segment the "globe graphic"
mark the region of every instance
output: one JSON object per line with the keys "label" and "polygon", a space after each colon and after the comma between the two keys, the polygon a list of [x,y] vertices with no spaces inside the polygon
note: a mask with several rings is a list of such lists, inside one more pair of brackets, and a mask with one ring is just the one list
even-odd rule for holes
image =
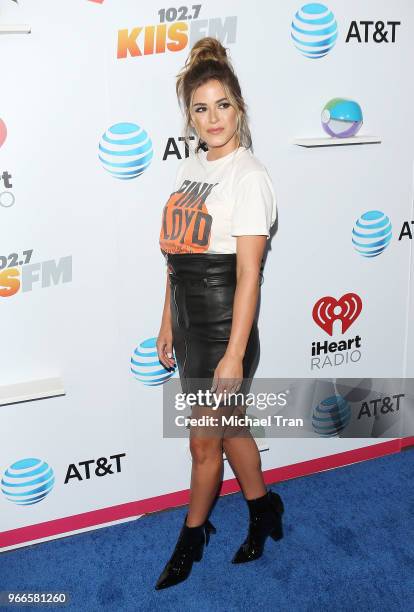
{"label": "globe graphic", "polygon": [[352,242],[355,250],[361,255],[365,257],[375,257],[382,253],[390,243],[392,236],[392,225],[389,217],[382,212],[377,210],[366,212],[358,218],[352,231]]}
{"label": "globe graphic", "polygon": [[321,114],[321,123],[324,130],[327,134],[334,137],[343,138],[355,136],[359,130],[363,122],[362,110],[360,106],[357,102],[343,98],[332,98],[324,107]]}
{"label": "globe graphic", "polygon": [[99,145],[99,158],[105,170],[110,173],[113,177],[123,180],[128,180],[133,179],[139,176],[147,169],[151,162],[153,155],[152,141],[147,132],[137,124],[124,122],[113,125],[102,135]]}
{"label": "globe graphic", "polygon": [[55,480],[52,468],[43,460],[36,458],[26,458],[17,461],[8,467],[4,473],[0,483],[2,492],[8,500],[18,505],[32,505],[37,503],[44,499],[50,492],[54,485]]}
{"label": "globe graphic", "polygon": [[335,436],[349,424],[351,416],[351,410],[348,402],[338,395],[333,395],[323,400],[313,409],[312,420],[312,425],[315,432],[322,437],[330,437]]}
{"label": "globe graphic", "polygon": [[296,48],[306,57],[311,59],[315,59],[323,57],[332,49],[336,42],[338,35],[337,23],[333,14],[325,5],[318,3],[310,3],[301,7],[294,16],[291,26],[291,37]]}
{"label": "globe graphic", "polygon": [[157,386],[163,384],[175,374],[177,368],[174,368],[170,371],[165,368],[159,360],[156,345],[157,338],[153,337],[145,340],[138,345],[131,358],[131,371],[134,375],[136,379],[148,386]]}

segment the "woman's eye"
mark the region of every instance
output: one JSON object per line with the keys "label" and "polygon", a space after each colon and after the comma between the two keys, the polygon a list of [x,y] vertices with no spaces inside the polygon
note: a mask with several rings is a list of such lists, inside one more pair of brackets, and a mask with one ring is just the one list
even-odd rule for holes
{"label": "woman's eye", "polygon": [[[224,102],[219,104],[219,107],[222,107],[227,108],[231,106],[232,105],[228,102]],[[195,111],[197,114],[200,111],[205,111],[206,109],[206,107],[198,107]]]}

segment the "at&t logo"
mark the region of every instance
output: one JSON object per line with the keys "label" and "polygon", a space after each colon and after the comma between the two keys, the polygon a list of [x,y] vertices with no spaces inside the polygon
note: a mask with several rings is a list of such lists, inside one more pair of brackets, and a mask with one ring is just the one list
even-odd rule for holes
{"label": "at&t logo", "polygon": [[[352,231],[352,243],[356,252],[362,256],[368,258],[373,258],[383,253],[384,251],[391,243],[393,235],[393,226],[389,217],[381,211],[377,210],[364,212],[356,221]],[[405,220],[402,225],[398,235],[398,242],[405,238],[412,240],[414,221]]]}
{"label": "at&t logo", "polygon": [[366,212],[358,218],[352,231],[352,242],[356,252],[365,257],[375,257],[379,255],[386,249],[390,242],[392,237],[392,225],[389,217],[382,212],[377,210]]}
{"label": "at&t logo", "polygon": [[359,43],[367,43],[371,41],[375,43],[395,43],[396,39],[396,29],[397,25],[401,25],[401,21],[386,21],[362,20],[360,21],[352,21],[349,28],[345,41],[347,43],[354,39]]}
{"label": "at&t logo", "polygon": [[6,499],[18,505],[24,506],[36,504],[43,500],[51,491],[54,485],[55,479],[53,469],[43,460],[36,458],[25,458],[17,461],[7,467],[3,474],[1,481],[1,490]]}
{"label": "at&t logo", "polygon": [[[295,14],[291,26],[291,37],[294,45],[306,58],[317,59],[325,56],[331,51],[338,39],[338,27],[334,15],[328,7],[320,3],[309,3],[302,6]],[[373,20],[352,20],[346,32],[345,43],[355,42],[360,43],[396,43],[397,26],[401,26],[401,21],[391,20]]]}
{"label": "at&t logo", "polygon": [[312,414],[312,426],[315,432],[322,437],[330,437],[337,436],[349,423],[351,419],[351,409],[349,403],[342,396],[334,395],[321,401],[318,405],[314,407]]}
{"label": "at&t logo", "polygon": [[332,49],[336,42],[338,35],[338,29],[336,20],[333,14],[328,7],[319,3],[310,3],[301,7],[296,13],[291,25],[291,37],[296,48],[306,57],[313,59],[319,58],[325,56]]}
{"label": "at&t logo", "polygon": [[156,345],[157,337],[152,337],[141,342],[135,349],[131,358],[131,371],[134,375],[136,379],[148,386],[156,386],[166,383],[174,374],[177,369],[167,370],[159,360]]}
{"label": "at&t logo", "polygon": [[[121,453],[110,456],[109,459],[105,457],[101,457],[97,459],[92,459],[78,462],[78,464],[72,463],[68,467],[64,482],[65,485],[72,479],[76,479],[77,481],[88,480],[94,475],[100,477],[111,474],[119,473],[122,471],[121,466],[121,458],[126,456],[126,453]],[[112,462],[108,460],[116,460]]]}
{"label": "at&t logo", "polygon": [[148,133],[141,127],[134,123],[126,122],[122,122],[112,125],[102,136],[99,145],[99,158],[105,170],[110,173],[113,177],[124,180],[131,180],[141,175],[149,166],[153,157],[152,141]]}

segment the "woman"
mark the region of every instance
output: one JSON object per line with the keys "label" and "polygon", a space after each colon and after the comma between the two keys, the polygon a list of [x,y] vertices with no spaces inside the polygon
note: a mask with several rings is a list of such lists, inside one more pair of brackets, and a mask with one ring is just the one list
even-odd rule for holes
{"label": "woman", "polygon": [[[246,109],[237,78],[223,46],[216,38],[205,37],[194,45],[183,69],[177,77],[176,90],[186,118],[185,141],[187,146],[192,129],[198,135],[196,151],[181,163],[177,172],[175,189],[164,207],[160,235],[160,248],[167,261],[167,281],[162,321],[157,341],[158,357],[167,369],[175,366],[172,350],[174,346],[183,393],[209,390],[222,400],[214,415],[244,415],[243,399],[259,352],[258,328],[255,318],[265,246],[277,214],[273,187],[266,169],[251,152],[251,135],[247,124]],[[250,519],[247,537],[233,558],[233,564],[251,561],[261,556],[266,538],[281,539],[283,504],[279,495],[266,488],[261,470],[260,453],[248,427],[236,425],[231,427],[222,425],[206,427],[190,425],[190,444],[192,466],[190,503],[176,546],[157,582],[156,590],[184,581],[190,573],[193,562],[201,560],[204,546],[215,529],[207,518],[221,482],[224,451],[239,482],[248,505]],[[192,408],[191,417],[211,414],[212,408],[203,402]],[[237,394],[232,406],[225,402],[232,392]]]}

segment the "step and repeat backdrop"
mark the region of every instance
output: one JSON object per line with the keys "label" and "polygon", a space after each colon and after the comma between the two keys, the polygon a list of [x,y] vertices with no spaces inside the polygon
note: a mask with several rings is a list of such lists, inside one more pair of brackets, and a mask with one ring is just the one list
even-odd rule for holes
{"label": "step and repeat backdrop", "polygon": [[[182,139],[183,121],[175,95],[175,79],[194,43],[206,34],[220,39],[230,54],[247,104],[255,154],[264,163],[273,181],[278,203],[278,223],[267,250],[259,313],[261,356],[255,377],[348,378],[356,379],[414,376],[414,310],[412,270],[413,202],[413,81],[405,68],[413,52],[414,9],[409,1],[355,0],[305,4],[291,0],[262,2],[258,8],[247,1],[207,1],[200,4],[163,4],[130,0],[20,0],[0,0],[0,26],[30,25],[31,34],[2,33],[0,40],[2,63],[2,94],[0,100],[0,387],[61,376],[65,395],[0,406],[0,544],[3,550],[183,503],[190,483],[191,458],[187,438],[163,436],[163,391],[179,373],[166,371],[158,360],[155,347],[164,301],[166,269],[158,242],[163,207],[173,189],[177,166],[187,153]],[[257,431],[264,471],[385,442],[369,436],[357,439],[341,437],[340,432],[298,439],[272,439]],[[350,145],[314,146],[333,138],[356,135]],[[224,480],[235,478],[226,460]]]}

